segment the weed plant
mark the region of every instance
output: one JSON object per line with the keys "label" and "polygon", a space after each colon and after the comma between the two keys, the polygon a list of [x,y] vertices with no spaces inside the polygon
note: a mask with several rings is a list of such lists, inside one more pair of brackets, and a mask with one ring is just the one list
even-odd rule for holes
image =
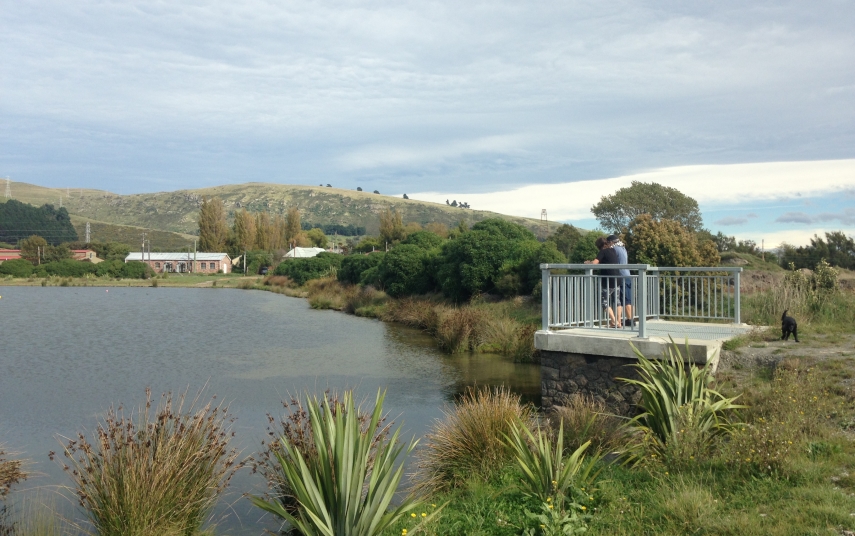
{"label": "weed plant", "polygon": [[201,392],[185,410],[186,392],[176,397],[166,393],[154,408],[150,389],[146,389],[146,403],[127,418],[120,409],[110,409],[98,427],[92,443],[82,433],[64,444],[63,452],[68,461],[64,468],[74,482],[78,498],[96,532],[101,536],[197,535],[212,507],[239,467],[236,450],[229,448],[232,421],[225,406],[215,405],[213,400],[204,405],[200,403]]}
{"label": "weed plant", "polygon": [[388,440],[375,434],[383,418],[382,409],[384,394],[379,391],[367,425],[360,421],[361,410],[355,405],[352,391],[346,391],[338,405],[327,399],[309,398],[306,405],[311,431],[311,454],[304,456],[301,450],[307,450],[307,444],[297,445],[284,435],[279,447],[273,453],[277,466],[298,506],[296,513],[284,507],[281,501],[250,497],[254,505],[287,521],[305,536],[375,536],[401,519],[416,505],[413,498],[408,496],[395,505],[391,504],[403,474],[402,454],[409,454],[415,446],[415,441],[405,445],[398,440],[400,430],[396,430]]}
{"label": "weed plant", "polygon": [[514,422],[530,428],[534,426],[534,412],[531,406],[522,404],[518,395],[512,394],[507,388],[469,388],[451,410],[445,412],[444,419],[436,421],[426,438],[426,445],[417,452],[417,469],[413,479],[415,489],[424,495],[461,487],[473,478],[487,479],[513,460],[513,454],[504,441],[504,437],[510,434]]}

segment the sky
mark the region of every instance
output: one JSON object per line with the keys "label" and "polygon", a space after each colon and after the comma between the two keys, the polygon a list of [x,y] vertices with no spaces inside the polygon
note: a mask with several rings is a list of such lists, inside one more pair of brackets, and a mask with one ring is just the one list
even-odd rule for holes
{"label": "sky", "polygon": [[545,208],[550,219],[596,228],[590,206],[634,180],[664,183],[698,199],[706,228],[773,247],[783,241],[803,245],[813,234],[837,229],[855,235],[855,4],[849,0],[676,2],[516,1],[268,1],[0,0],[0,176],[50,187],[97,188],[123,194],[195,188],[252,181],[356,188],[435,201],[462,200],[477,208],[537,218]]}

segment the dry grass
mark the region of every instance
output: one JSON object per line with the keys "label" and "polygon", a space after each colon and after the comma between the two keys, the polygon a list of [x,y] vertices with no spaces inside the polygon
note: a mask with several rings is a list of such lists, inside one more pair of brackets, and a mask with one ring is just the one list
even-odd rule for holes
{"label": "dry grass", "polygon": [[418,468],[413,478],[415,489],[423,493],[432,493],[462,487],[470,479],[487,476],[499,470],[512,460],[512,455],[505,443],[505,436],[510,435],[513,422],[521,422],[530,427],[534,426],[534,412],[531,406],[522,404],[519,397],[505,388],[483,389],[469,388],[453,408],[445,413],[444,419],[438,420],[426,438],[426,445],[417,452]]}
{"label": "dry grass", "polygon": [[558,424],[563,421],[564,437],[564,445],[571,450],[575,450],[587,441],[591,441],[590,451],[611,452],[621,450],[628,440],[627,431],[623,425],[625,421],[620,417],[609,412],[603,400],[595,398],[591,395],[584,395],[578,394],[569,398],[564,406],[555,406],[549,416],[554,429],[558,430]]}
{"label": "dry grass", "polygon": [[22,460],[18,459],[10,458],[10,454],[5,451],[0,444],[0,500],[4,499],[10,491],[12,486],[26,479],[28,475],[24,470],[24,464]]}
{"label": "dry grass", "polygon": [[228,447],[232,436],[231,421],[227,407],[210,402],[201,406],[199,393],[184,411],[186,392],[175,398],[170,394],[163,395],[157,407],[152,408],[151,391],[147,389],[146,404],[126,418],[121,410],[110,409],[97,429],[92,443],[82,434],[64,444],[63,450],[69,464],[63,466],[74,482],[80,505],[84,508],[96,532],[102,536],[143,536],[171,534],[191,535],[199,532],[218,496],[228,484],[234,473],[242,464],[236,464],[237,453]]}

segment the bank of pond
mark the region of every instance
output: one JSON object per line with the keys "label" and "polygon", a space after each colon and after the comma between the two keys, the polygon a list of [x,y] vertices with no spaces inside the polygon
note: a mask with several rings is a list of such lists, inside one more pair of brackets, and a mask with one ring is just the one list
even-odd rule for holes
{"label": "bank of pond", "polygon": [[260,473],[268,485],[267,491],[249,490],[238,502],[251,503],[258,510],[258,528],[244,524],[240,533],[259,534],[266,530],[309,535],[434,535],[697,534],[843,534],[855,526],[855,461],[853,396],[840,377],[851,377],[855,364],[851,358],[818,362],[790,359],[773,369],[742,377],[721,375],[716,382],[708,369],[685,368],[676,346],[667,360],[639,357],[634,385],[640,392],[633,416],[612,415],[602,400],[577,396],[544,413],[504,387],[467,388],[418,441],[401,433],[400,416],[385,413],[385,390],[369,393],[348,390],[303,391],[283,402],[284,410],[269,417],[269,434],[252,454],[237,451],[231,442],[240,425],[231,417],[228,405],[205,391],[158,395],[148,390],[137,408],[111,409],[101,416],[94,431],[65,438],[52,456],[64,469],[70,486],[62,493],[79,503],[77,516],[58,516],[13,500],[28,468],[6,453],[0,465],[4,492],[11,488],[0,534],[52,534],[89,532],[102,535],[197,534],[235,533],[212,515],[214,505],[239,473]]}

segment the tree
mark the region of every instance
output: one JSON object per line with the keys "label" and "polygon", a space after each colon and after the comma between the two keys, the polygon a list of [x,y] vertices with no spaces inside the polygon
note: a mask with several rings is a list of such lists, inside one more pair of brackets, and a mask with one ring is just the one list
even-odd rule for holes
{"label": "tree", "polygon": [[300,220],[301,216],[299,209],[295,207],[290,207],[286,214],[286,230],[285,237],[288,243],[290,244],[295,241],[297,237],[301,232],[302,229]]}
{"label": "tree", "polygon": [[375,194],[379,194],[381,193],[377,190],[374,190],[373,193]]}
{"label": "tree", "polygon": [[471,231],[487,231],[501,236],[508,240],[535,240],[536,238],[532,232],[523,226],[500,218],[488,218],[473,225]]}
{"label": "tree", "polygon": [[218,198],[211,198],[203,197],[200,209],[198,221],[199,231],[199,247],[202,252],[221,252],[225,250],[228,233],[228,227],[226,221],[225,207],[223,201]]}
{"label": "tree", "polygon": [[425,225],[425,230],[429,232],[433,233],[443,238],[447,238],[449,235],[449,230],[447,226],[441,223],[436,222],[432,222]]}
{"label": "tree", "polygon": [[256,231],[255,220],[245,208],[235,214],[233,229],[235,244],[240,251],[249,251],[255,249],[255,239]]}
{"label": "tree", "polygon": [[265,212],[256,213],[256,230],[255,243],[257,248],[265,251],[269,251],[272,249],[271,230],[272,232],[269,214]]}
{"label": "tree", "polygon": [[314,247],[325,248],[327,247],[328,241],[327,237],[324,233],[322,229],[314,228],[306,232],[306,236],[311,242]]}
{"label": "tree", "polygon": [[433,286],[430,274],[429,265],[430,258],[437,254],[436,250],[431,251],[413,244],[401,244],[385,254],[379,266],[379,277],[386,292],[391,296],[396,297],[423,293],[429,290]]}
{"label": "tree", "polygon": [[394,208],[386,208],[380,215],[380,235],[382,240],[391,243],[399,241],[405,237],[405,231],[402,219],[402,215]]}
{"label": "tree", "polygon": [[595,244],[597,239],[605,234],[599,230],[595,230],[582,235],[571,251],[568,257],[569,262],[573,264],[580,264],[587,260],[595,259],[599,251]]}
{"label": "tree", "polygon": [[630,223],[626,239],[626,244],[630,263],[640,263],[658,266],[688,267],[695,266],[718,266],[721,260],[715,243],[709,239],[699,244],[694,233],[675,220],[655,220],[648,214],[642,214]]}
{"label": "tree", "polygon": [[42,261],[42,256],[44,255],[47,244],[46,240],[40,236],[33,235],[28,238],[21,240],[19,244],[21,258],[28,260],[33,264],[40,264]]}
{"label": "tree", "polygon": [[363,190],[361,187],[357,187],[357,189],[356,190],[360,192],[364,191]]}
{"label": "tree", "polygon": [[568,258],[576,245],[582,237],[582,233],[574,226],[566,224],[563,224],[546,240],[553,243],[558,251],[562,253]]}
{"label": "tree", "polygon": [[409,198],[405,192],[403,195],[403,199],[409,199]]}
{"label": "tree", "polygon": [[702,227],[702,221],[697,202],[692,198],[673,188],[663,186],[656,183],[644,183],[634,180],[631,186],[617,190],[613,195],[603,197],[591,210],[605,229],[614,232],[624,232],[632,222],[642,214],[648,214],[655,220],[675,220],[692,232],[698,232]]}

